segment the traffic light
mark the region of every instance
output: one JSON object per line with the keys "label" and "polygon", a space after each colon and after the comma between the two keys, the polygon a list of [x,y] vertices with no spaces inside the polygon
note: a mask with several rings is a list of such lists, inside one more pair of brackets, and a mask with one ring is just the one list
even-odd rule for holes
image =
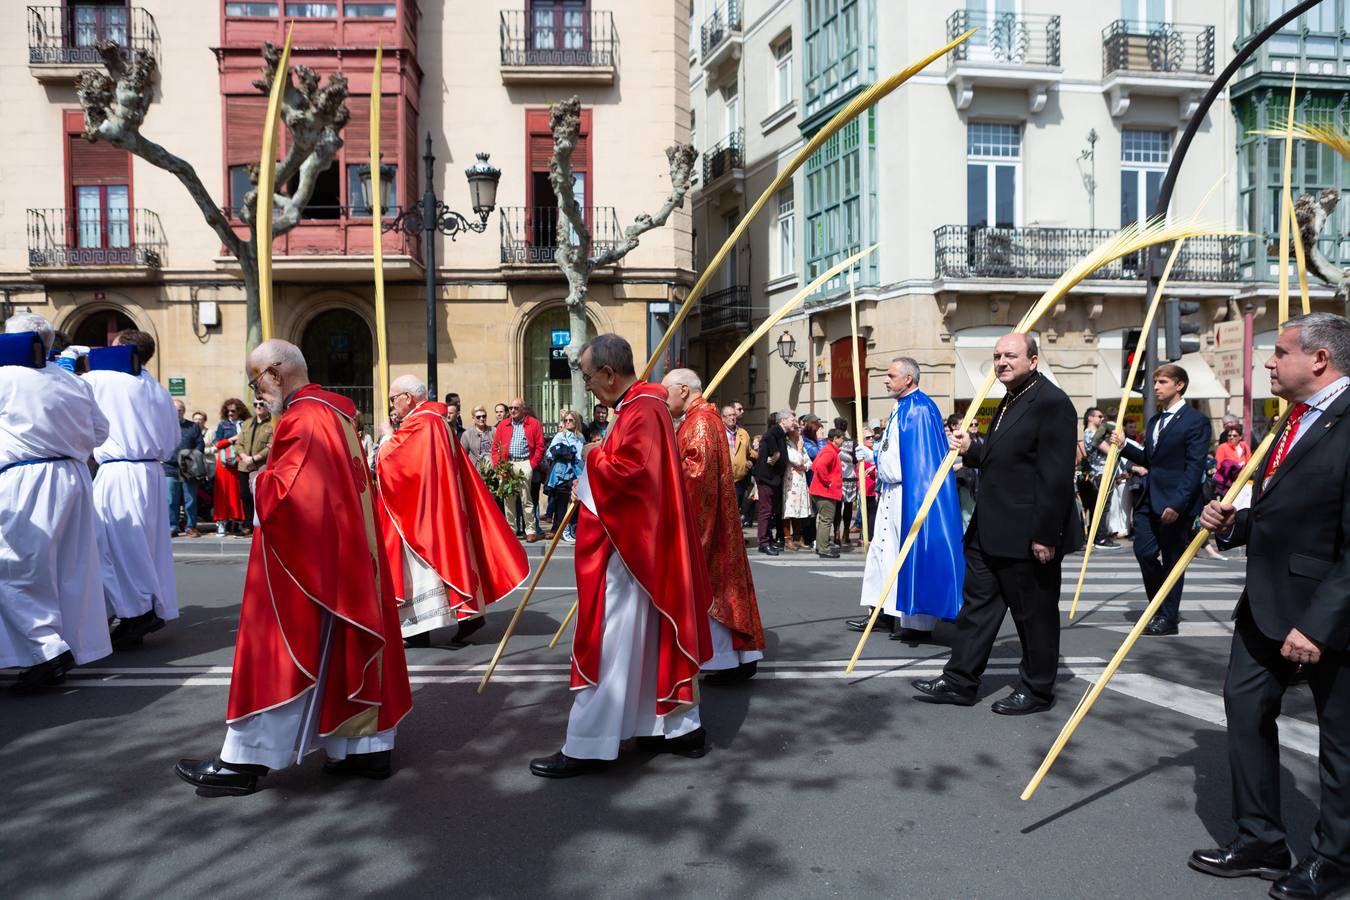
{"label": "traffic light", "polygon": [[[1123,337],[1122,354],[1121,383],[1124,384],[1129,374],[1140,339],[1142,333],[1142,329],[1127,329]],[[1145,367],[1141,360],[1140,367],[1130,388],[1132,392],[1142,394],[1146,376]]]}
{"label": "traffic light", "polygon": [[1185,317],[1198,314],[1202,306],[1196,301],[1182,301],[1173,299],[1165,301],[1164,317],[1165,345],[1165,360],[1174,363],[1187,353],[1199,352],[1201,324],[1195,321],[1186,321]]}

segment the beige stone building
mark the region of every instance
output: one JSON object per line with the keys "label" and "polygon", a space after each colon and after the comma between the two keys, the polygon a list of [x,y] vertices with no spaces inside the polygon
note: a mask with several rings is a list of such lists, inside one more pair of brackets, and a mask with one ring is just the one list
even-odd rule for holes
{"label": "beige stone building", "polygon": [[[705,153],[694,217],[696,258],[702,266],[781,169],[833,114],[867,86],[916,60],[971,26],[981,29],[967,45],[937,61],[824,146],[768,204],[731,255],[688,338],[692,365],[712,372],[740,337],[831,264],[876,241],[881,249],[857,274],[869,419],[888,409],[881,377],[893,355],[912,354],[922,366],[923,385],[945,411],[963,412],[989,368],[990,348],[1065,269],[1124,224],[1150,214],[1174,146],[1201,97],[1241,43],[1263,26],[1266,6],[1225,0],[1144,0],[1091,4],[1052,0],[953,0],[948,4],[846,0],[695,0],[690,47],[690,92],[696,145]],[[1188,243],[1172,279],[1171,296],[1199,302],[1202,348],[1180,360],[1193,376],[1189,397],[1213,416],[1242,409],[1242,379],[1219,380],[1212,367],[1212,326],[1254,307],[1256,425],[1266,416],[1267,381],[1260,367],[1276,328],[1269,195],[1273,188],[1265,150],[1233,117],[1237,98],[1225,91],[1202,124],[1179,176],[1170,215],[1183,218],[1202,208],[1206,220],[1263,234],[1252,238],[1208,237]],[[728,381],[722,398],[748,400],[754,424],[779,407],[853,419],[848,284],[842,277],[808,299]],[[1143,317],[1142,260],[1127,257],[1074,290],[1037,327],[1045,367],[1080,408],[1118,406],[1124,342]],[[1239,92],[1285,90],[1292,71],[1322,76],[1308,104],[1344,111],[1343,35],[1325,48],[1301,37],[1257,58],[1235,83]],[[1295,189],[1345,185],[1346,173],[1333,164],[1328,186],[1316,182],[1320,156],[1300,143]],[[1331,34],[1337,28],[1301,22],[1288,34]],[[1324,288],[1313,288],[1316,306],[1341,311]],[[796,353],[786,362],[776,348],[786,332]],[[1340,242],[1332,240],[1326,252],[1339,259]],[[1263,181],[1251,181],[1259,158]]]}
{"label": "beige stone building", "polygon": [[[301,225],[275,243],[276,333],[304,347],[314,378],[352,395],[367,412],[382,405],[374,396],[372,225],[358,168],[368,157],[370,97],[375,46],[384,46],[382,155],[397,208],[421,201],[425,135],[431,135],[436,193],[476,224],[463,171],[484,151],[502,172],[494,211],[481,232],[436,239],[435,303],[439,389],[488,406],[521,393],[547,422],[566,401],[566,382],[550,376],[550,349],[566,326],[564,284],[552,262],[556,206],[546,182],[548,104],[576,93],[584,103],[584,143],[573,162],[596,241],[613,241],[623,223],[658,207],[669,191],[664,149],[687,138],[687,3],[676,0],[598,6],[584,0],[494,0],[482,3],[236,0],[71,0],[63,4],[13,8],[27,23],[0,32],[0,95],[6,120],[6,164],[0,168],[0,275],[5,313],[26,308],[47,316],[80,343],[101,344],[116,328],[136,326],[156,336],[160,350],[150,368],[189,405],[214,417],[223,399],[243,393],[244,302],[236,268],[176,178],[118,150],[82,141],[74,76],[95,63],[94,42],[112,39],[154,54],[159,64],[157,94],[142,133],[190,161],[223,208],[237,209],[247,182],[245,166],[257,161],[265,99],[253,88],[262,40],[282,42],[287,22],[295,22],[295,62],[348,76],[352,117],[339,161],[324,176]],[[592,279],[591,327],[625,334],[640,353],[659,341],[672,308],[692,282],[691,225],[687,207],[620,263]],[[426,299],[421,236],[384,234],[392,374],[426,373]]]}

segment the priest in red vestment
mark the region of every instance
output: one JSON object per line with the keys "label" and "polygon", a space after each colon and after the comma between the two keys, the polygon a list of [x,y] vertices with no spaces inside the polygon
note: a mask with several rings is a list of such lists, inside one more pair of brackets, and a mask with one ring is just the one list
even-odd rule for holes
{"label": "priest in red vestment", "polygon": [[755,674],[765,643],[742,528],[732,475],[730,450],[736,439],[734,431],[728,432],[716,407],[702,395],[702,382],[693,370],[683,368],[671,370],[662,381],[671,415],[679,422],[676,435],[686,486],[713,590],[710,627],[714,654],[703,666],[706,684],[730,684],[746,680]]}
{"label": "priest in red vestment", "polygon": [[328,757],[325,772],[385,779],[392,773],[391,758],[396,726],[411,708],[411,695],[390,574],[374,517],[373,487],[354,423],[356,410],[351,401],[308,382],[307,366],[299,348],[283,341],[269,339],[249,355],[250,386],[278,421],[268,463],[256,479],[254,532],[237,635],[224,745],[215,760],[180,760],[176,770],[181,778],[211,793],[248,794],[256,790],[258,777],[322,748]]}
{"label": "priest in red vestment", "polygon": [[429,647],[431,630],[459,622],[454,640],[459,643],[483,625],[485,608],[518,588],[529,575],[528,558],[482,480],[446,426],[446,405],[427,398],[427,386],[413,375],[405,375],[393,380],[389,396],[398,430],[381,444],[376,464],[377,507],[406,647]]}
{"label": "priest in red vestment", "polygon": [[700,758],[706,751],[706,736],[698,715],[698,676],[701,665],[712,655],[708,618],[712,590],[686,491],[664,388],[637,379],[630,344],[618,335],[603,334],[584,345],[579,362],[584,382],[598,401],[616,412],[603,442],[589,451],[575,489],[579,508],[575,559],[579,609],[572,651],[572,688],[576,692],[562,751],[531,761],[530,770],[537,776],[561,778],[598,771],[618,755],[620,742],[636,736],[638,750]]}

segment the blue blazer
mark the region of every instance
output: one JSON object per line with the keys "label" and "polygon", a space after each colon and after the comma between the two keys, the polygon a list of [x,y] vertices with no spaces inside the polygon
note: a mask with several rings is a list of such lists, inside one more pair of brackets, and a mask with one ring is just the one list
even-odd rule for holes
{"label": "blue blazer", "polygon": [[1212,438],[1212,429],[1207,416],[1188,405],[1182,405],[1175,420],[1168,423],[1155,447],[1153,437],[1160,412],[1150,419],[1145,432],[1145,443],[1143,452],[1127,443],[1120,451],[1124,457],[1148,469],[1143,488],[1151,512],[1157,516],[1170,507],[1186,518],[1198,515],[1204,503],[1202,490],[1207,458]]}

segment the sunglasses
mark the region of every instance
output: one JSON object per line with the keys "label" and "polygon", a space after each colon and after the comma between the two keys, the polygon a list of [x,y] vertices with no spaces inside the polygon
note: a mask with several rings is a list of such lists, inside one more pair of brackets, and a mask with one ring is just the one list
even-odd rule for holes
{"label": "sunglasses", "polygon": [[478,419],[486,419],[487,416],[486,413],[477,413],[473,415],[473,418]]}

